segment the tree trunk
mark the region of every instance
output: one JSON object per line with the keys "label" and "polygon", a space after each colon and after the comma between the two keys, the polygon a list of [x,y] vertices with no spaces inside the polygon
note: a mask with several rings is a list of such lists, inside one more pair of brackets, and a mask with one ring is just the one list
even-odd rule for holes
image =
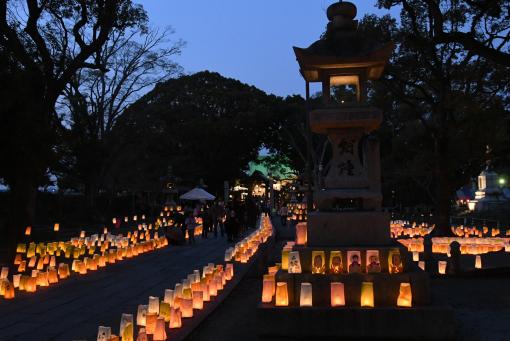
{"label": "tree trunk", "polygon": [[12,261],[15,255],[17,244],[26,241],[24,236],[25,230],[27,226],[33,226],[35,219],[35,211],[36,203],[37,187],[29,177],[19,174],[10,185],[10,195],[9,226],[7,231],[8,249],[8,258],[9,262]]}
{"label": "tree trunk", "polygon": [[452,234],[450,226],[450,201],[452,192],[451,183],[449,177],[448,143],[448,138],[446,134],[438,140],[436,146],[437,159],[436,166],[436,189],[435,220],[436,226],[433,234],[436,236],[451,236]]}

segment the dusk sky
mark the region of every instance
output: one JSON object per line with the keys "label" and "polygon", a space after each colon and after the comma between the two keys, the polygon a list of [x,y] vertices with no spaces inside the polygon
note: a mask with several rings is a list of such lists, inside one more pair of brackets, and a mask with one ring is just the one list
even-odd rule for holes
{"label": "dusk sky", "polygon": [[[319,38],[327,23],[326,8],[335,0],[215,0],[211,1],[201,0],[135,0],[147,10],[152,25],[161,28],[172,26],[176,31],[174,37],[183,39],[187,44],[177,61],[182,65],[186,73],[192,73],[204,70],[211,70],[255,86],[267,92],[282,96],[293,94],[304,94],[304,82],[299,74],[298,67],[291,46],[306,47]],[[358,7],[358,19],[368,13],[385,14],[389,12],[375,8],[376,0],[359,0],[353,1]]]}

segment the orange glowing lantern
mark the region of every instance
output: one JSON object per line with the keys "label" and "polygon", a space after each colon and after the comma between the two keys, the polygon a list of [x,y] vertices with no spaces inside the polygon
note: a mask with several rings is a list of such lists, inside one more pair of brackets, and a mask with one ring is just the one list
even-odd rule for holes
{"label": "orange glowing lantern", "polygon": [[340,282],[332,282],[330,285],[330,294],[331,306],[334,307],[345,306],[345,297],[344,284]]}
{"label": "orange glowing lantern", "polygon": [[447,262],[445,261],[438,261],[438,270],[439,274],[446,274],[446,272]]}
{"label": "orange glowing lantern", "polygon": [[31,226],[27,226],[25,230],[25,234],[26,236],[30,236],[32,231],[32,227]]}
{"label": "orange glowing lantern", "polygon": [[158,316],[159,315],[155,314],[148,313],[146,316],[146,333],[149,335],[153,335],[155,331],[157,322]]}
{"label": "orange glowing lantern", "polygon": [[55,223],[53,229],[54,232],[58,232],[60,228],[59,223]]}
{"label": "orange glowing lantern", "polygon": [[139,305],[137,311],[137,325],[140,326],[146,326],[147,319],[148,307],[147,305]]}
{"label": "orange glowing lantern", "polygon": [[289,304],[288,296],[287,283],[285,282],[277,282],[275,296],[275,305],[278,306],[288,306]]}
{"label": "orange glowing lantern", "polygon": [[165,320],[161,317],[157,319],[154,333],[153,337],[153,341],[163,341],[167,340],[167,336],[165,328]]}
{"label": "orange glowing lantern", "polygon": [[361,301],[361,307],[374,307],[374,292],[373,283],[371,282],[362,282],[361,291],[361,298],[360,303]]}
{"label": "orange glowing lantern", "polygon": [[193,299],[189,299],[185,298],[180,300],[180,308],[182,313],[182,317],[185,318],[189,318],[193,317]]}
{"label": "orange glowing lantern", "polygon": [[402,307],[412,307],[412,295],[411,284],[409,283],[402,283],[400,284],[400,288],[399,295],[397,301],[397,306]]}
{"label": "orange glowing lantern", "polygon": [[179,308],[175,309],[176,308],[171,308],[170,319],[169,327],[172,329],[179,328],[182,326],[182,316],[181,312]]}
{"label": "orange glowing lantern", "polygon": [[482,260],[480,255],[476,255],[475,262],[475,268],[477,269],[481,269],[482,267]]}
{"label": "orange glowing lantern", "polygon": [[203,295],[202,291],[193,291],[193,309],[195,309],[199,310],[203,309]]}
{"label": "orange glowing lantern", "polygon": [[296,244],[299,245],[306,245],[307,241],[307,224],[305,223],[298,223],[296,226]]}

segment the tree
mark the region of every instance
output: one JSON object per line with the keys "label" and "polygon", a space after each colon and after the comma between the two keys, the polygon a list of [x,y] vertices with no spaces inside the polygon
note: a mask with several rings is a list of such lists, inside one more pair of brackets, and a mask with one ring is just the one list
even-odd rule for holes
{"label": "tree", "polygon": [[112,149],[111,134],[120,116],[124,113],[125,109],[141,96],[142,92],[158,83],[181,73],[181,67],[173,61],[172,57],[179,54],[183,45],[183,41],[169,42],[169,37],[173,32],[170,28],[160,32],[156,29],[135,27],[128,30],[113,30],[109,37],[97,55],[100,62],[108,71],[80,69],[65,88],[61,104],[61,108],[64,115],[68,114],[71,128],[64,131],[69,152],[63,166],[64,181],[75,178],[78,188],[83,188],[92,214],[95,210],[95,198],[100,190],[108,187],[104,180],[108,178],[109,170],[118,154],[116,149]]}
{"label": "tree", "polygon": [[[380,100],[385,111],[386,131],[394,140],[391,147],[399,146],[392,151],[393,171],[404,173],[418,185],[435,205],[436,233],[445,235],[450,233],[449,220],[451,201],[456,189],[467,182],[479,169],[483,159],[486,145],[498,145],[504,138],[504,129],[508,116],[504,103],[510,80],[504,67],[498,65],[487,59],[465,50],[461,44],[454,42],[443,43],[436,40],[434,34],[435,18],[422,1],[408,1],[401,12],[401,27],[388,26],[388,20],[383,18],[377,25],[382,29],[393,28],[391,34],[397,45],[382,82],[376,83],[371,97],[375,104]],[[458,30],[465,26],[471,15],[469,10],[458,1],[442,6],[444,19],[443,26]]]}
{"label": "tree", "polygon": [[457,44],[470,53],[506,67],[510,67],[510,53],[509,49],[510,35],[510,3],[506,0],[466,0],[456,1],[434,0],[378,0],[379,6],[387,8],[401,6],[411,29],[409,33],[411,38],[423,41],[422,20],[426,16],[428,24],[427,39],[434,44]]}
{"label": "tree", "polygon": [[115,132],[117,141],[124,141],[124,152],[120,153],[117,169],[122,171],[114,175],[119,187],[138,186],[143,181],[146,187],[158,182],[170,165],[174,174],[190,185],[196,185],[202,178],[211,191],[220,195],[223,191],[223,181],[238,178],[251,160],[255,160],[271,126],[275,109],[281,100],[275,96],[270,96],[256,88],[211,72],[205,71],[161,83],[131,106],[119,120]]}
{"label": "tree", "polygon": [[3,70],[1,81],[12,86],[2,88],[1,98],[5,100],[0,117],[0,158],[0,175],[10,187],[11,201],[11,214],[8,232],[9,246],[13,249],[25,226],[33,224],[33,216],[37,187],[42,184],[49,168],[56,160],[55,146],[58,138],[57,130],[60,122],[55,110],[55,104],[64,89],[79,69],[86,68],[104,70],[98,55],[113,29],[121,30],[125,28],[145,24],[146,14],[141,6],[133,4],[131,0],[71,0],[67,1],[49,0],[39,1],[35,0],[17,1],[0,1],[0,51],[7,66]]}

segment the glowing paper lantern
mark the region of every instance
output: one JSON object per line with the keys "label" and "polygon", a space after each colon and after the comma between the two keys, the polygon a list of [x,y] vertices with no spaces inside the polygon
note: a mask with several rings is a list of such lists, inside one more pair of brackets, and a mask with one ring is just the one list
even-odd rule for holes
{"label": "glowing paper lantern", "polygon": [[282,251],[282,259],[281,257],[282,263],[282,270],[288,270],[289,258],[289,250],[284,248]]}
{"label": "glowing paper lantern", "polygon": [[479,255],[477,255],[475,259],[475,268],[477,269],[481,269],[482,267],[482,263],[481,256]]}
{"label": "glowing paper lantern", "polygon": [[412,292],[410,283],[402,283],[400,284],[400,288],[399,295],[397,301],[397,306],[402,307],[412,307]]}
{"label": "glowing paper lantern", "polygon": [[7,299],[14,299],[15,296],[14,285],[12,284],[7,280],[5,280],[6,282],[4,289],[4,298]]}
{"label": "glowing paper lantern", "polygon": [[446,272],[447,262],[445,261],[438,261],[438,270],[439,274],[446,274]]}
{"label": "glowing paper lantern", "polygon": [[155,331],[156,327],[157,320],[159,315],[151,313],[147,313],[146,318],[146,333],[149,335],[153,335]]}
{"label": "glowing paper lantern", "polygon": [[119,335],[121,336],[122,340],[123,341],[133,341],[134,337],[133,315],[131,314],[122,314]]}
{"label": "glowing paper lantern", "polygon": [[58,232],[60,228],[59,223],[55,223],[53,229],[54,232]]}
{"label": "glowing paper lantern", "polygon": [[195,309],[199,310],[203,309],[203,295],[202,291],[193,291],[193,309]]}
{"label": "glowing paper lantern", "polygon": [[165,327],[165,320],[161,317],[157,319],[154,333],[153,338],[154,341],[163,341],[167,340],[167,337]]}
{"label": "glowing paper lantern", "polygon": [[32,227],[31,226],[27,226],[25,230],[25,234],[26,236],[30,236],[32,231]]}
{"label": "glowing paper lantern", "polygon": [[182,317],[185,318],[189,318],[193,317],[193,299],[182,299],[180,303],[180,308],[182,313]]}
{"label": "glowing paper lantern", "polygon": [[182,325],[182,314],[179,308],[175,309],[176,308],[171,308],[170,321],[169,326],[171,329],[180,328]]}
{"label": "glowing paper lantern", "polygon": [[169,304],[171,308],[173,306],[174,296],[174,290],[170,289],[166,289],[165,291],[164,300],[163,300],[164,302]]}
{"label": "glowing paper lantern", "polygon": [[148,339],[147,334],[145,328],[140,328],[136,341],[148,341]]}
{"label": "glowing paper lantern", "polygon": [[418,262],[419,260],[419,252],[415,251],[413,253],[413,261]]}
{"label": "glowing paper lantern", "polygon": [[289,251],[288,266],[288,273],[301,273],[302,271],[299,253],[298,251],[291,251],[290,253]]}
{"label": "glowing paper lantern", "polygon": [[140,326],[146,326],[146,319],[148,311],[148,306],[146,305],[140,305],[138,306],[137,315],[137,325]]}
{"label": "glowing paper lantern", "polygon": [[361,291],[361,298],[360,303],[361,301],[361,307],[374,307],[374,296],[373,283],[371,282],[362,282]]}
{"label": "glowing paper lantern", "polygon": [[302,284],[301,282],[300,293],[300,306],[303,307],[311,307],[313,304],[312,285],[311,283],[303,282]]}
{"label": "glowing paper lantern", "polygon": [[171,310],[170,304],[169,304],[165,302],[161,302],[159,312],[160,310],[159,316],[162,317],[168,322],[170,321],[170,308]]}
{"label": "glowing paper lantern", "polygon": [[111,338],[111,327],[99,326],[98,330],[97,341],[109,341]]}
{"label": "glowing paper lantern", "polygon": [[160,298],[151,296],[149,297],[148,312],[150,314],[154,314],[158,315],[159,313],[159,308],[160,304],[159,299]]}
{"label": "glowing paper lantern", "polygon": [[277,282],[275,296],[275,305],[278,306],[288,306],[289,302],[288,300],[288,296],[287,283],[285,282]]}
{"label": "glowing paper lantern", "polygon": [[9,272],[9,268],[7,267],[2,267],[1,270],[0,275],[0,279],[7,279],[8,277]]}
{"label": "glowing paper lantern", "polygon": [[345,306],[345,295],[344,284],[340,282],[332,282],[330,285],[330,302],[332,307]]}
{"label": "glowing paper lantern", "polygon": [[307,241],[307,224],[305,223],[298,223],[296,226],[296,244],[299,245],[306,245]]}

